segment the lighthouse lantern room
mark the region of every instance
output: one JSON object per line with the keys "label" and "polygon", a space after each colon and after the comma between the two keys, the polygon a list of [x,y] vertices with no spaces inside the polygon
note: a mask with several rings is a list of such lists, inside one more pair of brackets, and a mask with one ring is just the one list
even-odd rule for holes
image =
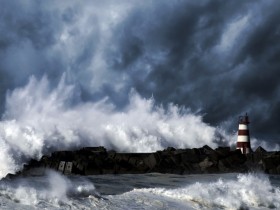
{"label": "lighthouse lantern room", "polygon": [[242,153],[243,154],[247,154],[251,152],[250,137],[249,130],[248,126],[250,122],[249,123],[249,118],[247,114],[247,112],[245,116],[240,116],[239,119],[239,127],[238,132],[237,145],[237,149],[240,149]]}

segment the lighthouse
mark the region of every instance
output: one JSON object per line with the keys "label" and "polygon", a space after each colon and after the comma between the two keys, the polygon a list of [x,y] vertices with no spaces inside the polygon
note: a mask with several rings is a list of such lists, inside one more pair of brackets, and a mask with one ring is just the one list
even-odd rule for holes
{"label": "lighthouse", "polygon": [[240,149],[242,153],[243,154],[247,154],[251,152],[250,137],[248,126],[249,122],[249,118],[247,114],[247,112],[245,116],[240,116],[239,119],[239,127],[238,132],[237,145],[237,149]]}

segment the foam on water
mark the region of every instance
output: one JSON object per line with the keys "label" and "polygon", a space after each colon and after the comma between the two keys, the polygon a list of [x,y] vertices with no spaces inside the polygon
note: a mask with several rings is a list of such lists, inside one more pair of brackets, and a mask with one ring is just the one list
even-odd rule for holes
{"label": "foam on water", "polygon": [[177,189],[155,188],[137,189],[125,194],[129,197],[148,197],[156,195],[158,200],[174,199],[181,205],[184,203],[189,206],[192,202],[193,208],[206,209],[249,209],[253,208],[257,209],[262,208],[271,208],[280,209],[280,188],[272,186],[267,176],[258,174],[241,174],[237,176],[237,180],[227,180],[219,179],[218,181],[210,183],[202,183],[198,182],[182,188]]}
{"label": "foam on water", "polygon": [[38,177],[21,178],[13,180],[9,180],[1,181],[0,186],[0,191],[1,203],[3,203],[3,198],[9,200],[10,208],[14,203],[18,203],[24,206],[45,208],[51,208],[58,209],[62,208],[67,209],[74,204],[71,198],[87,197],[89,195],[98,195],[93,184],[85,179],[80,178],[80,180],[72,181],[64,176],[56,172],[52,171],[48,171],[46,175],[42,177],[38,178]]}
{"label": "foam on water", "polygon": [[[272,185],[268,176],[261,174],[247,174],[233,175],[229,177],[223,175],[207,176],[208,175],[177,176],[174,178],[168,175],[153,175],[153,178],[158,178],[165,187],[159,189],[160,182],[156,183],[151,183],[151,177],[144,175],[125,176],[121,175],[115,177],[109,176],[102,181],[91,177],[82,177],[76,176],[67,178],[55,172],[48,172],[46,176],[40,177],[30,177],[11,180],[0,181],[0,209],[35,209],[39,208],[52,209],[156,209],[280,209],[280,191],[279,186]],[[110,195],[101,195],[96,189],[92,181],[98,181],[99,188],[111,182],[113,185]],[[115,187],[122,188],[124,179],[127,184],[135,189],[120,194],[116,191],[114,191]],[[140,181],[145,186],[152,186],[148,188],[135,188]],[[217,181],[209,181],[216,177]],[[220,179],[219,176],[225,177]],[[122,180],[120,183],[118,179]],[[175,180],[178,182],[171,182]]]}

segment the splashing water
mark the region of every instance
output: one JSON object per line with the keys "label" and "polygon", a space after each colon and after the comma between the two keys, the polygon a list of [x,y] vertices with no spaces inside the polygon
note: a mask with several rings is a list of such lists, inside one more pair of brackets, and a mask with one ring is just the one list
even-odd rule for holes
{"label": "splashing water", "polygon": [[141,98],[135,91],[131,91],[129,103],[124,109],[118,110],[105,99],[95,102],[90,102],[84,103],[79,100],[76,87],[73,85],[67,85],[64,75],[56,88],[51,90],[48,79],[44,76],[40,81],[32,77],[26,87],[18,88],[7,94],[6,105],[6,111],[0,124],[0,160],[2,161],[0,173],[0,177],[20,169],[23,163],[32,158],[40,158],[42,155],[58,149],[68,149],[77,148],[85,146],[104,146],[109,149],[114,149],[119,151],[140,152],[149,152],[159,150],[171,146],[179,148],[192,147],[199,147],[207,144],[215,148],[216,144],[214,141],[216,129],[204,123],[201,116],[192,114],[189,110],[170,104],[166,110],[163,107],[155,105],[154,100]]}
{"label": "splashing water", "polygon": [[76,197],[96,194],[94,185],[90,182],[85,179],[80,178],[80,181],[72,181],[56,172],[52,171],[47,171],[46,175],[42,177],[28,178],[21,178],[16,180],[10,181],[2,181],[0,184],[0,198],[7,198],[12,201],[18,203],[32,207],[35,206],[40,207],[44,207],[44,204],[53,206],[58,208],[63,205],[69,202],[69,198],[76,196]]}
{"label": "splashing water", "polygon": [[239,174],[236,180],[226,180],[220,179],[215,182],[207,182],[207,179],[202,182],[197,182],[186,187],[174,189],[158,188],[154,188],[136,189],[120,196],[119,199],[123,199],[128,200],[137,197],[149,198],[153,198],[150,200],[166,200],[170,199],[178,202],[178,206],[188,206],[197,209],[260,209],[267,208],[280,209],[280,188],[272,186],[267,176],[259,174]]}
{"label": "splashing water", "polygon": [[280,193],[280,181],[279,176],[274,178],[274,182],[269,181],[272,178],[262,174],[233,174],[211,175],[188,175],[182,176],[178,175],[158,174],[130,175],[121,175],[115,176],[111,175],[82,177],[76,176],[66,178],[56,172],[50,171],[42,177],[32,177],[20,178],[13,180],[0,180],[0,197],[1,209],[36,209],[40,208],[49,209],[149,209],[255,209],[280,209],[280,203],[279,199]]}

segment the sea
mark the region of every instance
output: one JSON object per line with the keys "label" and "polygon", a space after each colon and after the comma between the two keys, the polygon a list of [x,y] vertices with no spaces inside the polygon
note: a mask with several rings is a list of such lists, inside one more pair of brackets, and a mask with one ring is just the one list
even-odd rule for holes
{"label": "sea", "polygon": [[43,175],[37,176],[20,177],[12,179],[2,179],[0,182],[0,209],[29,209],[113,209],[111,210],[152,209],[235,209],[239,210],[256,209],[280,209],[280,175],[268,175],[260,173],[236,174],[238,173],[220,174],[203,174],[187,175],[159,174],[155,173],[147,174],[103,175],[85,176],[66,176],[54,171],[46,171]]}

